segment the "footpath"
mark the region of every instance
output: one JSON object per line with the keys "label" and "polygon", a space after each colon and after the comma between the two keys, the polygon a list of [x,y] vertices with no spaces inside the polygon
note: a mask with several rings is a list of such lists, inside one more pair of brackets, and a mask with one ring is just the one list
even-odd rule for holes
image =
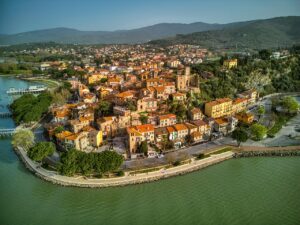
{"label": "footpath", "polygon": [[47,181],[64,186],[83,187],[95,188],[117,186],[123,186],[133,184],[137,184],[149,182],[167,178],[187,173],[198,170],[205,167],[216,164],[225,160],[233,158],[234,153],[230,151],[215,155],[211,155],[210,157],[199,160],[193,160],[189,163],[170,168],[146,173],[142,173],[133,175],[129,175],[129,173],[125,173],[124,177],[110,178],[99,178],[101,179],[91,178],[91,179],[80,176],[69,177],[60,175],[56,172],[47,170],[43,168],[37,163],[31,160],[23,149],[19,148],[15,150],[18,155],[24,163],[27,168],[37,176]]}

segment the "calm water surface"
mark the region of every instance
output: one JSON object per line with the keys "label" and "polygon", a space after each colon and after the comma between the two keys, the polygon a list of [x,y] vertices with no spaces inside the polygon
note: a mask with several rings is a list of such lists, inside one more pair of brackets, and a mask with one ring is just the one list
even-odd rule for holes
{"label": "calm water surface", "polygon": [[[245,225],[250,224],[291,225],[300,224],[300,158],[261,158],[233,159],[197,172],[182,176],[147,184],[123,187],[102,189],[91,189],[69,188],[52,185],[39,179],[27,172],[14,153],[11,148],[10,139],[1,139],[0,147],[0,225],[58,225],[101,224],[105,225],[126,224],[152,225],[159,224],[178,224],[182,225],[197,224],[218,224],[233,225],[238,224]],[[0,77],[0,90],[1,96],[0,105],[8,101],[3,91],[12,86],[27,86],[27,83]],[[14,127],[13,122],[9,119],[0,119],[0,127]]]}

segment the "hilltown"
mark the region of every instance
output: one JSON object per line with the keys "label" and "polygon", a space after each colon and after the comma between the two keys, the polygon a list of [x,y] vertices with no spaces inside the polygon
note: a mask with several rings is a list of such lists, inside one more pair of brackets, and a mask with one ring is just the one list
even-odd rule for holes
{"label": "hilltown", "polygon": [[[108,54],[113,55],[115,59],[104,60],[95,64],[87,62],[81,66],[73,65],[74,71],[80,71],[82,75],[80,79],[76,76],[71,77],[66,75],[64,79],[70,83],[73,95],[68,102],[62,105],[52,105],[50,110],[54,120],[44,125],[50,139],[55,142],[59,148],[75,148],[84,152],[101,151],[111,147],[121,154],[126,158],[153,157],[166,150],[182,148],[191,145],[199,144],[212,139],[227,135],[235,129],[239,121],[249,124],[255,119],[253,114],[246,112],[258,99],[258,94],[256,90],[249,90],[242,93],[238,93],[234,99],[226,98],[217,99],[207,102],[201,107],[193,105],[193,99],[199,98],[201,91],[199,87],[199,76],[191,72],[190,64],[199,63],[211,54],[208,50],[184,45],[178,46],[173,46],[169,49],[170,53],[176,49],[176,54],[167,55],[158,51],[147,50],[140,46],[130,47],[119,47],[109,46],[100,49],[95,55]],[[67,66],[65,62],[50,63],[45,62],[40,65],[40,70],[45,71],[55,67],[63,70]],[[229,59],[224,61],[223,66],[224,71],[237,67],[238,63],[236,59]],[[147,152],[143,152],[143,145],[147,145]],[[214,74],[205,74],[210,76]],[[60,128],[60,132],[56,132]]]}

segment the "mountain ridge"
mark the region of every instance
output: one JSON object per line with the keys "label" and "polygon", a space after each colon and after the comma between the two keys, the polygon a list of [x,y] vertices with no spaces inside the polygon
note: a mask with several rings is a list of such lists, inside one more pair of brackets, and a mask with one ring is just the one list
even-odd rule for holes
{"label": "mountain ridge", "polygon": [[54,42],[68,44],[130,44],[145,43],[161,39],[169,41],[182,36],[180,35],[187,35],[195,33],[227,30],[234,29],[241,29],[254,23],[269,20],[276,20],[276,18],[291,18],[289,17],[277,17],[273,18],[229,23],[226,24],[197,22],[189,23],[161,23],[139,28],[126,30],[104,31],[82,31],[77,29],[64,27],[60,27],[38,30],[23,32],[15,34],[0,34],[0,45],[9,45],[26,43],[45,42]]}
{"label": "mountain ridge", "polygon": [[177,35],[174,37],[151,41],[150,44],[168,45],[177,44],[193,44],[211,48],[234,48],[238,47],[245,48],[255,48],[259,49],[266,48],[287,47],[296,44],[300,44],[300,16],[292,16],[290,17],[279,17],[263,20],[250,21],[249,23],[239,26],[232,25],[222,29],[199,32],[183,35]]}

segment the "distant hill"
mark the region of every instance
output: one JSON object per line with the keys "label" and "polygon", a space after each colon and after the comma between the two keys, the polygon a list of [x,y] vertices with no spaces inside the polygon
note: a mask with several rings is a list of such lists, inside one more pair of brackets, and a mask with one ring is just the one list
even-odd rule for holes
{"label": "distant hill", "polygon": [[216,30],[232,26],[239,26],[249,22],[240,22],[228,24],[211,24],[200,22],[187,24],[179,23],[162,23],[150,26],[129,30],[107,31],[80,31],[75,29],[65,28],[57,28],[33,31],[9,35],[1,34],[0,37],[0,45],[10,45],[26,43],[49,42],[53,42],[69,44],[125,44],[144,43],[153,40],[170,37],[174,37],[178,34],[187,34],[202,31]]}
{"label": "distant hill", "polygon": [[105,31],[80,31],[75,29],[65,28],[57,28],[33,31],[9,35],[0,35],[0,44],[3,45],[17,44],[39,42],[48,42],[86,44],[111,44],[142,43],[157,39],[174,36],[177,34],[187,34],[200,31],[214,30],[223,28],[224,25],[218,24],[210,24],[199,22],[188,24],[174,23],[163,23],[131,30]]}
{"label": "distant hill", "polygon": [[105,31],[80,31],[75,29],[65,28],[57,28],[33,31],[9,35],[0,34],[0,45],[9,45],[26,43],[47,42],[54,42],[68,44],[131,44],[148,42],[157,44],[190,43],[199,44],[208,47],[231,47],[236,45],[240,46],[259,47],[273,47],[278,44],[283,45],[288,45],[299,41],[300,17],[281,17],[264,20],[258,20],[225,24],[211,24],[199,22],[189,24],[177,23],[163,23],[131,30]]}
{"label": "distant hill", "polygon": [[178,35],[174,37],[148,42],[152,44],[167,45],[183,43],[184,44],[195,44],[210,48],[232,48],[236,47],[241,48],[257,48],[255,49],[284,47],[296,44],[300,44],[300,17],[293,16],[289,17],[281,17],[263,20],[250,21],[245,23],[233,24],[225,26],[221,29],[194,33],[185,35]]}

